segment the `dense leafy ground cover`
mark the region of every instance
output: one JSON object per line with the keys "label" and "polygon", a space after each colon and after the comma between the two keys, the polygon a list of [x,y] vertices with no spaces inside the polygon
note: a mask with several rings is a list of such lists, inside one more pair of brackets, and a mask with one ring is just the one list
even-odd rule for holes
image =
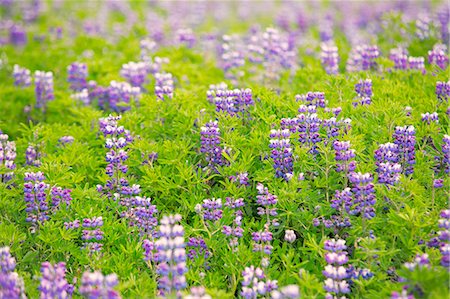
{"label": "dense leafy ground cover", "polygon": [[[187,296],[195,286],[203,286],[212,298],[255,297],[296,298],[296,285],[302,298],[397,298],[403,289],[403,298],[449,298],[448,246],[449,152],[449,130],[447,50],[438,51],[440,64],[427,57],[436,44],[448,44],[448,7],[439,3],[330,3],[172,3],[116,2],[112,3],[36,2],[3,3],[0,57],[0,130],[15,142],[16,153],[1,135],[0,245],[10,247],[0,252],[0,298],[15,298],[8,290],[22,278],[28,298],[62,298],[72,291],[60,274],[51,276],[53,264],[64,262],[67,282],[74,285],[73,297],[98,298],[88,287],[102,277],[85,275],[91,271],[117,275],[119,284],[99,298],[151,298],[157,296]],[[20,84],[13,75],[15,65],[31,70],[31,84]],[[228,97],[207,96],[211,84],[228,83]],[[180,214],[185,239],[179,227],[167,234],[168,219],[163,216]],[[68,83],[68,67],[75,62],[86,64],[88,73],[69,71],[79,78]],[[138,60],[146,67],[127,77],[123,64]],[[325,102],[309,106],[307,92],[324,92]],[[137,97],[127,85],[115,89],[110,81],[126,82],[140,87]],[[358,96],[354,86],[365,81],[369,86],[367,96]],[[84,83],[93,79],[84,98],[74,85]],[[173,75],[173,97],[169,80],[161,85],[157,80],[166,74]],[[225,203],[242,198],[244,205],[234,210]],[[38,70],[52,72],[52,81],[34,73]],[[396,56],[390,51],[401,46],[409,54]],[[8,253],[15,257],[16,267],[9,267]],[[177,268],[178,274],[165,272],[167,264]],[[437,112],[438,119],[424,119],[424,114]],[[437,82],[444,82],[443,92],[437,97]],[[408,57],[425,57],[423,66],[418,62]],[[109,115],[122,115],[120,120],[104,119]],[[132,79],[144,78],[143,84],[134,84]],[[253,286],[252,274],[262,282]],[[110,289],[107,282],[98,292]],[[363,44],[377,45],[376,51]],[[69,195],[71,204],[62,203]],[[161,64],[158,57],[169,59]],[[323,60],[331,52],[329,62]],[[350,52],[361,46],[360,52]]]}

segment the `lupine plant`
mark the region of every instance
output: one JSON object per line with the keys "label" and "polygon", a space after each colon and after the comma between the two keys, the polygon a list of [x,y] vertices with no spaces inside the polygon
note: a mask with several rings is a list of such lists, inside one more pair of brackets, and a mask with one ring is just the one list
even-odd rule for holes
{"label": "lupine plant", "polygon": [[7,134],[2,134],[0,131],[0,167],[4,167],[6,169],[0,173],[0,181],[4,183],[8,182],[13,178],[14,172],[16,168],[15,160],[17,155],[16,154],[16,146],[14,141],[8,141],[9,137]]}

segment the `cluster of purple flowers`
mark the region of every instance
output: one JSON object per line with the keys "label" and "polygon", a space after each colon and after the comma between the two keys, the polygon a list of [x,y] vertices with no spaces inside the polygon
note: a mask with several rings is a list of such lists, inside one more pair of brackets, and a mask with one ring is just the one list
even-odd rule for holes
{"label": "cluster of purple flowers", "polygon": [[156,272],[159,276],[158,281],[158,288],[160,295],[168,297],[172,296],[176,296],[176,298],[181,298],[181,291],[186,288],[187,285],[185,275],[187,271],[186,260],[186,254],[184,236],[184,227],[178,224],[181,220],[181,216],[177,214],[175,215],[165,216],[160,220],[159,238],[155,243],[156,252],[155,259],[158,265]]}
{"label": "cluster of purple flowers", "polygon": [[43,163],[40,161],[41,155],[41,151],[40,151],[38,146],[35,146],[30,144],[27,148],[26,151],[25,156],[26,154],[26,164],[29,165],[37,167],[38,167]]}
{"label": "cluster of purple flowers", "polygon": [[243,214],[242,210],[240,208],[244,206],[244,202],[243,198],[234,199],[227,196],[225,206],[234,211],[234,217],[232,226],[225,225],[223,226],[222,233],[229,237],[232,237],[229,243],[233,250],[237,250],[237,247],[239,243],[238,239],[243,236],[242,222]]}
{"label": "cluster of purple flowers", "polygon": [[372,89],[372,80],[370,79],[366,79],[364,80],[360,80],[355,86],[355,92],[357,93],[357,97],[353,104],[355,107],[359,105],[363,106],[366,105],[370,105],[372,101],[373,92]]}
{"label": "cluster of purple flowers", "polygon": [[150,39],[144,39],[140,41],[140,50],[141,48],[140,58],[145,61],[149,59],[150,59],[152,53],[153,53],[157,46],[157,43],[154,41]]}
{"label": "cluster of purple flowers", "polygon": [[347,175],[355,170],[356,166],[356,161],[352,160],[355,158],[355,150],[350,149],[350,141],[337,141],[337,140],[333,142],[333,147],[335,151],[335,160],[337,161],[336,168],[336,172],[342,172]]}
{"label": "cluster of purple flowers", "polygon": [[441,219],[439,219],[439,228],[441,229],[438,233],[438,238],[441,242],[439,249],[441,253],[442,256],[441,261],[441,265],[445,267],[450,267],[450,210],[446,208],[446,210],[441,211],[440,215]]}
{"label": "cluster of purple flowers", "polygon": [[429,267],[430,265],[429,257],[428,254],[417,254],[413,262],[408,262],[403,265],[408,269],[408,270],[413,271],[417,268]]}
{"label": "cluster of purple flowers", "polygon": [[360,45],[352,49],[349,55],[349,58],[347,62],[346,70],[349,72],[353,72],[369,70],[374,69],[378,66],[375,60],[379,57],[380,53],[378,47],[375,45]]}
{"label": "cluster of purple flowers", "polygon": [[23,68],[16,64],[13,69],[13,73],[14,81],[15,86],[23,87],[27,87],[31,85],[32,78],[31,77],[31,73],[29,69]]}
{"label": "cluster of purple flowers", "polygon": [[192,48],[193,48],[196,42],[196,38],[194,32],[189,28],[180,28],[182,29],[178,29],[175,33],[176,37],[176,42],[179,44],[183,44],[187,46],[185,47]]}
{"label": "cluster of purple flowers", "polygon": [[79,289],[80,294],[86,298],[93,299],[120,299],[121,297],[119,293],[113,288],[118,285],[118,278],[116,274],[111,274],[104,276],[100,271],[90,272],[87,271],[83,273],[81,280],[81,285]]}
{"label": "cluster of purple flowers", "polygon": [[190,237],[186,245],[188,249],[187,254],[188,258],[192,260],[193,259],[200,257],[204,258],[205,260],[209,258],[211,254],[203,238],[198,238],[192,237],[191,239]]}
{"label": "cluster of purple flowers", "polygon": [[264,271],[260,268],[256,268],[253,266],[249,266],[251,267],[246,267],[242,273],[242,289],[240,294],[243,298],[248,299],[255,299],[261,296],[269,296],[273,290],[274,291],[278,289],[278,282],[266,279]]}
{"label": "cluster of purple flowers", "polygon": [[223,158],[222,153],[224,150],[220,145],[220,132],[217,121],[211,121],[207,123],[201,129],[201,148],[200,150],[205,156],[206,161],[210,169],[215,170],[218,166],[226,165],[226,160]]}
{"label": "cluster of purple flowers", "polygon": [[321,46],[321,54],[320,56],[322,65],[327,73],[328,74],[338,74],[339,70],[339,59],[338,48],[332,43],[323,43]]}
{"label": "cluster of purple flowers", "polygon": [[450,81],[446,82],[437,81],[436,84],[436,95],[439,101],[444,102],[444,101],[448,102],[448,98],[450,97]]}
{"label": "cluster of purple flowers", "polygon": [[125,130],[123,126],[119,126],[118,122],[121,118],[121,116],[114,116],[110,115],[109,117],[100,119],[99,122],[100,130],[106,138],[105,147],[110,150],[106,155],[106,161],[108,164],[106,167],[106,174],[111,178],[106,181],[105,186],[97,185],[97,190],[106,194],[108,198],[119,199],[122,205],[129,206],[129,196],[140,194],[140,189],[138,185],[129,186],[129,182],[126,176],[128,171],[128,167],[125,163],[128,158],[128,146],[133,140],[133,138],[128,130]]}
{"label": "cluster of purple flowers", "polygon": [[352,206],[349,212],[350,215],[354,215],[361,214],[368,219],[372,219],[375,215],[375,211],[373,207],[376,202],[375,189],[374,190],[373,177],[368,173],[361,174],[360,172],[356,173],[354,172],[349,175],[349,179],[353,186],[351,190],[354,198],[352,202]]}
{"label": "cluster of purple flowers", "polygon": [[122,217],[128,218],[130,227],[134,227],[139,231],[139,236],[144,237],[153,237],[155,234],[155,227],[157,226],[158,222],[156,215],[158,211],[155,205],[152,204],[151,198],[137,196],[133,196],[129,201],[130,206],[126,212],[122,213]]}
{"label": "cluster of purple flowers", "polygon": [[44,262],[41,266],[41,272],[42,276],[40,280],[40,287],[39,285],[40,297],[42,299],[49,299],[58,298],[65,299],[71,298],[74,290],[74,286],[68,283],[65,276],[66,274],[66,267],[64,262],[61,262],[54,265],[48,262]]}
{"label": "cluster of purple flowers", "polygon": [[402,167],[399,163],[399,145],[392,143],[387,143],[385,144],[381,144],[375,152],[374,156],[376,161],[375,163],[377,167],[378,178],[378,182],[387,185],[393,185],[397,183],[400,178],[400,174],[402,171]]}
{"label": "cluster of purple flowers", "polygon": [[324,92],[308,92],[307,94],[301,95],[296,95],[295,98],[296,102],[301,101],[310,108],[311,105],[317,107],[325,108],[327,103],[325,99],[325,95]]}
{"label": "cluster of purple flowers", "polygon": [[397,125],[393,134],[394,142],[397,146],[398,154],[398,162],[402,167],[403,170],[406,175],[410,175],[414,173],[415,158],[415,154],[416,132],[414,126],[406,126],[402,127]]}
{"label": "cluster of purple flowers", "polygon": [[[256,213],[266,219],[266,223],[264,225],[264,230],[262,231],[252,233],[252,238],[254,242],[253,251],[261,252],[267,255],[271,255],[273,247],[270,244],[272,240],[272,234],[270,231],[271,226],[277,227],[279,224],[276,218],[271,219],[271,217],[275,217],[278,214],[275,207],[278,201],[277,197],[269,192],[267,187],[265,187],[260,183],[258,183],[257,188],[258,193],[257,198],[257,203],[259,206]],[[261,262],[263,266],[268,266],[269,262],[268,258],[264,258]]]}
{"label": "cluster of purple flowers", "polygon": [[73,136],[67,135],[68,136],[63,136],[58,140],[59,144],[63,146],[64,145],[72,144],[74,142],[75,138]]}
{"label": "cluster of purple flowers", "polygon": [[8,141],[9,137],[7,134],[3,134],[0,130],[0,168],[3,167],[12,171],[3,172],[3,170],[0,174],[0,182],[5,183],[9,181],[13,178],[14,172],[13,172],[16,168],[15,160],[16,158],[16,146],[14,141]]}
{"label": "cluster of purple flowers", "polygon": [[70,88],[75,91],[81,91],[86,88],[87,88],[87,80],[88,72],[87,65],[83,63],[75,62],[73,63],[67,67],[68,75],[68,79],[67,79],[70,85]]}
{"label": "cluster of purple flowers", "polygon": [[345,240],[339,240],[332,239],[330,240],[326,240],[324,244],[324,248],[327,252],[325,255],[325,259],[328,265],[324,269],[323,273],[326,278],[324,284],[324,288],[327,293],[325,297],[326,299],[339,298],[346,298],[341,296],[344,294],[347,294],[351,292],[349,284],[347,280],[348,276],[348,270],[345,265],[348,261],[348,254],[346,250]]}
{"label": "cluster of purple flowers", "polygon": [[9,39],[10,43],[16,46],[21,46],[26,44],[27,42],[27,34],[24,27],[20,24],[16,23],[9,27]]}
{"label": "cluster of purple flowers", "polygon": [[42,223],[50,218],[48,214],[49,206],[47,200],[49,185],[43,182],[45,179],[44,174],[41,172],[32,173],[34,172],[25,173],[24,182],[24,199],[26,203],[26,209],[27,215],[26,222],[32,222],[33,224]]}
{"label": "cluster of purple flowers", "polygon": [[34,76],[35,88],[36,104],[36,108],[43,109],[45,112],[46,106],[48,101],[54,100],[53,74],[52,72],[51,72],[36,71]]}
{"label": "cluster of purple flowers", "polygon": [[433,112],[433,113],[426,112],[421,114],[421,118],[422,122],[426,122],[427,124],[431,124],[433,122],[437,123],[439,122],[439,118],[437,112]]}
{"label": "cluster of purple flowers", "polygon": [[164,100],[166,96],[169,100],[173,98],[174,87],[174,83],[173,78],[171,73],[156,73],[154,74],[155,80],[155,93],[156,97],[160,100]]}
{"label": "cluster of purple flowers", "polygon": [[202,286],[198,286],[196,287],[191,287],[190,292],[191,293],[186,296],[184,296],[184,299],[212,299],[212,297],[210,295],[206,294],[206,291],[204,287]]}
{"label": "cluster of purple flowers", "polygon": [[390,60],[394,62],[394,68],[400,70],[404,70],[408,69],[408,52],[405,48],[399,47],[390,50],[390,54],[389,56]]}
{"label": "cluster of purple flowers", "polygon": [[221,219],[223,214],[222,207],[222,201],[219,197],[218,199],[213,198],[211,199],[207,199],[203,200],[203,204],[201,205],[203,217],[204,220],[208,220],[214,222],[215,222]]}
{"label": "cluster of purple flowers", "polygon": [[297,117],[297,130],[299,133],[299,141],[303,144],[309,148],[309,152],[313,154],[317,154],[318,152],[316,144],[321,141],[319,132],[321,123],[321,119],[318,117],[317,113],[316,106],[312,105],[309,106],[301,105],[298,110],[299,114]]}
{"label": "cluster of purple flowers", "polygon": [[130,85],[134,87],[138,87],[142,89],[144,84],[147,83],[148,69],[148,65],[144,62],[130,62],[128,63],[123,65],[121,71],[120,70],[120,75],[126,79]]}
{"label": "cluster of purple flowers", "polygon": [[238,173],[235,175],[229,177],[230,181],[232,182],[236,182],[241,186],[249,186],[249,179],[247,171],[242,173]]}
{"label": "cluster of purple flowers", "polygon": [[443,143],[442,147],[443,157],[442,161],[443,163],[443,167],[446,174],[450,173],[450,135],[444,135],[443,139]]}
{"label": "cluster of purple flowers", "polygon": [[227,89],[226,85],[221,87],[220,89],[210,89],[206,95],[213,98],[212,102],[215,104],[217,112],[225,112],[232,116],[240,116],[244,117],[247,112],[248,108],[254,104],[252,93],[252,89]]}
{"label": "cluster of purple flowers", "polygon": [[275,170],[275,176],[282,178],[287,181],[291,179],[293,175],[293,155],[291,146],[290,141],[290,133],[288,129],[282,130],[271,130],[270,135],[270,141],[271,157],[273,160],[273,166]]}
{"label": "cluster of purple flowers", "polygon": [[443,44],[435,44],[432,50],[428,51],[428,60],[430,64],[435,64],[443,70],[447,68],[449,60],[447,46]]}
{"label": "cluster of purple flowers", "polygon": [[258,63],[263,65],[265,70],[264,75],[269,79],[277,79],[282,69],[291,69],[295,67],[296,56],[294,51],[290,47],[287,37],[274,28],[268,28],[260,35],[255,35],[251,37],[249,46],[248,47],[249,60],[254,63]]}
{"label": "cluster of purple flowers", "polygon": [[64,189],[60,187],[53,187],[51,190],[50,194],[52,206],[53,208],[51,209],[55,209],[60,206],[61,202],[65,203],[67,208],[69,206],[72,200],[71,194],[72,190],[70,189]]}
{"label": "cluster of purple flowers", "polygon": [[18,273],[14,271],[16,267],[16,263],[15,258],[11,256],[9,247],[0,247],[0,298],[22,299],[26,299],[23,278],[19,277]]}
{"label": "cluster of purple flowers", "polygon": [[416,23],[415,21],[416,29],[416,34],[419,39],[422,40],[429,38],[430,34],[430,30],[431,20],[429,16],[425,14],[422,14],[417,17]]}
{"label": "cluster of purple flowers", "polygon": [[[321,225],[321,221],[326,229],[332,228],[337,235],[341,229],[345,228],[353,226],[352,225],[348,217],[343,217],[339,215],[332,215],[330,219],[326,219],[325,217],[313,218],[313,226],[317,227]],[[336,191],[335,199],[332,202],[331,207],[342,213],[344,209],[350,210],[352,201],[352,194],[349,187],[341,191]],[[344,196],[347,196],[346,199]],[[344,197],[342,200],[341,197]]]}
{"label": "cluster of purple flowers", "polygon": [[243,76],[243,71],[240,71],[239,68],[245,65],[245,58],[243,52],[237,48],[237,42],[233,36],[223,35],[222,38],[223,42],[219,52],[221,64],[221,68],[225,71],[225,78],[235,80]]}
{"label": "cluster of purple flowers", "polygon": [[126,111],[130,109],[130,105],[133,101],[137,101],[141,93],[141,89],[139,87],[135,87],[126,82],[111,81],[109,86],[107,90],[107,94],[108,104],[110,109],[117,112],[121,112]]}
{"label": "cluster of purple flowers", "polygon": [[[97,242],[103,239],[104,234],[100,227],[104,226],[103,225],[103,219],[100,215],[100,217],[87,218],[83,219],[81,226],[83,227],[81,239],[83,240],[83,248],[88,250],[89,253],[92,254],[96,252],[100,252],[104,244]],[[76,223],[73,228],[78,228]]]}
{"label": "cluster of purple flowers", "polygon": [[409,56],[408,59],[408,65],[409,69],[414,70],[418,70],[424,72],[425,72],[425,58],[423,57],[415,57]]}

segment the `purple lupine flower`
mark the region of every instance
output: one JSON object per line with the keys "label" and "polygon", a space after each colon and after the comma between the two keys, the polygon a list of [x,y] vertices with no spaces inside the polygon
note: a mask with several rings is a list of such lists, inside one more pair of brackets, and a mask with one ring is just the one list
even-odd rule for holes
{"label": "purple lupine flower", "polygon": [[406,175],[410,175],[414,173],[415,157],[415,148],[416,138],[415,136],[416,132],[414,126],[406,126],[402,127],[397,125],[393,134],[394,142],[397,146],[398,152],[398,162],[402,167],[403,170]]}
{"label": "purple lupine flower", "polygon": [[97,190],[108,196],[108,198],[116,200],[119,199],[119,203],[124,206],[130,206],[130,196],[140,194],[139,185],[130,186],[126,175],[128,171],[128,167],[125,163],[128,158],[128,146],[133,140],[133,138],[128,130],[125,130],[123,126],[119,126],[118,123],[122,116],[111,116],[99,119],[100,130],[106,138],[105,143],[105,147],[110,150],[106,154],[106,162],[108,163],[106,167],[106,174],[110,177],[104,186],[98,185]]}
{"label": "purple lupine flower", "polygon": [[139,232],[139,236],[144,237],[155,237],[155,227],[157,226],[158,222],[156,215],[158,211],[155,205],[153,205],[151,199],[146,197],[135,196],[131,198],[131,204],[128,210],[121,215],[129,220],[129,225],[136,228]]}
{"label": "purple lupine flower", "polygon": [[10,43],[16,46],[22,46],[26,44],[27,42],[27,35],[24,27],[19,24],[13,24],[9,29],[9,39]]}
{"label": "purple lupine flower", "polygon": [[202,286],[198,286],[196,287],[191,287],[190,292],[188,295],[183,297],[185,299],[212,299],[212,297],[210,295],[206,294],[206,291],[204,287]]}
{"label": "purple lupine flower", "polygon": [[443,82],[440,81],[436,82],[436,92],[435,92],[437,97],[440,102],[444,102],[444,101],[448,102],[448,98],[450,97],[450,81],[446,82]]}
{"label": "purple lupine flower", "polygon": [[82,248],[87,249],[90,255],[91,255],[97,252],[100,252],[104,244],[97,242],[103,240],[104,232],[99,228],[103,226],[103,217],[101,216],[99,217],[87,218],[83,219],[82,224],[83,229],[81,238],[84,242]]}
{"label": "purple lupine flower", "polygon": [[445,173],[450,173],[450,135],[444,135],[443,140],[442,150],[443,156],[442,162]]}
{"label": "purple lupine flower", "polygon": [[417,36],[420,40],[424,40],[430,37],[430,28],[431,20],[429,16],[425,14],[420,14],[415,22],[416,28],[416,32],[415,32]]}
{"label": "purple lupine flower", "polygon": [[443,184],[444,180],[442,179],[437,179],[433,180],[433,188],[437,189],[438,188],[442,188],[443,186]]}
{"label": "purple lupine flower", "polygon": [[366,219],[372,219],[375,215],[375,211],[373,207],[376,202],[375,189],[374,190],[373,178],[370,173],[365,173],[363,174],[359,172],[358,173],[352,172],[354,173],[349,174],[349,181],[353,184],[352,191],[354,198],[352,202],[352,206],[349,211],[349,214],[352,215],[362,214]]}
{"label": "purple lupine flower", "polygon": [[91,102],[91,97],[90,97],[88,89],[84,89],[79,92],[75,93],[71,95],[72,96],[70,97],[78,102],[80,102],[84,105],[89,105]]}
{"label": "purple lupine flower", "polygon": [[300,298],[300,294],[299,287],[296,285],[288,285],[284,287],[283,287],[279,290],[273,290],[271,293],[271,298],[274,299],[296,299]]}
{"label": "purple lupine flower", "polygon": [[324,288],[327,293],[325,298],[332,298],[340,296],[340,294],[346,294],[350,293],[350,286],[347,280],[348,276],[347,268],[344,266],[348,261],[348,254],[345,250],[348,248],[345,244],[345,240],[339,240],[332,239],[330,240],[325,240],[324,247],[327,252],[325,255],[325,259],[328,265],[324,268],[323,274],[326,278],[324,284]]}
{"label": "purple lupine flower", "polygon": [[87,88],[87,80],[88,72],[87,65],[83,63],[75,62],[73,63],[67,67],[68,77],[68,81],[70,85],[70,88],[75,91],[81,91],[86,88]]}
{"label": "purple lupine flower", "polygon": [[155,94],[158,100],[164,100],[166,96],[169,100],[173,98],[174,88],[174,83],[173,79],[172,74],[168,73],[156,73],[154,74],[155,80]]}
{"label": "purple lupine flower", "polygon": [[450,20],[450,10],[446,4],[443,4],[443,5],[439,7],[437,15],[438,16],[437,21],[438,24],[439,22],[439,27],[441,31],[441,40],[446,44],[450,43],[449,42],[449,30],[448,28]]}
{"label": "purple lupine flower", "polygon": [[252,89],[246,88],[248,89],[235,89],[231,90],[227,89],[211,89],[207,92],[207,96],[213,98],[212,102],[215,104],[217,112],[225,112],[232,116],[245,117],[248,112],[248,108],[254,104],[252,93]]}
{"label": "purple lupine flower", "polygon": [[26,203],[26,208],[27,216],[26,221],[34,224],[41,223],[49,219],[48,211],[49,207],[47,200],[47,194],[49,187],[49,185],[43,182],[45,178],[42,172],[26,172],[24,180],[24,199]]}
{"label": "purple lupine flower", "polygon": [[234,217],[232,226],[224,225],[222,231],[222,233],[231,238],[229,242],[230,245],[233,249],[235,252],[239,243],[239,238],[243,238],[243,233],[242,224],[243,212],[239,209],[244,206],[244,202],[243,198],[234,199],[227,196],[225,206],[234,211]]}
{"label": "purple lupine flower", "polygon": [[236,81],[236,80],[244,75],[244,72],[239,68],[245,65],[245,57],[242,49],[239,49],[238,42],[235,36],[223,35],[222,38],[223,42],[220,49],[219,58],[221,68],[225,71],[225,78]]}
{"label": "purple lupine flower", "polygon": [[316,106],[313,105],[309,106],[301,105],[298,110],[299,114],[297,117],[297,124],[298,122],[297,130],[299,133],[299,141],[304,145],[309,148],[309,152],[313,154],[317,154],[318,152],[316,144],[321,141],[320,134],[319,136],[320,125],[322,121],[318,116],[316,112]]}
{"label": "purple lupine flower", "polygon": [[303,103],[309,107],[312,105],[316,107],[318,107],[325,108],[327,103],[324,92],[308,92],[307,94],[301,95],[296,95],[295,98],[297,102],[300,101],[305,102]]}
{"label": "purple lupine flower", "polygon": [[211,253],[208,248],[203,238],[198,238],[192,237],[191,239],[190,237],[186,245],[187,247],[187,255],[190,260],[201,257],[206,260],[210,257]]}
{"label": "purple lupine flower", "polygon": [[163,64],[165,64],[169,63],[169,59],[164,57],[159,57],[157,56],[152,59],[149,57],[148,57],[145,59],[143,59],[147,66],[147,73],[153,74],[154,75],[158,73],[162,73],[162,68]]}
{"label": "purple lupine flower", "polygon": [[390,54],[389,56],[390,60],[394,62],[394,68],[398,70],[404,70],[408,69],[408,52],[405,48],[399,47],[390,50]]}
{"label": "purple lupine flower", "polygon": [[380,53],[376,45],[363,45],[355,47],[351,51],[349,57],[346,68],[347,72],[354,72],[375,69],[377,66],[375,59],[379,57]]}
{"label": "purple lupine flower", "polygon": [[370,79],[366,79],[364,80],[360,80],[355,86],[355,92],[357,93],[357,97],[355,101],[354,99],[353,106],[356,106],[355,107],[359,105],[363,106],[366,105],[370,105],[372,101],[373,92],[372,89],[372,80]]}
{"label": "purple lupine flower", "polygon": [[154,41],[150,39],[144,39],[140,41],[140,47],[141,51],[140,58],[145,61],[150,58],[152,53],[153,53],[157,46],[157,43]]}
{"label": "purple lupine flower", "polygon": [[207,167],[213,170],[216,170],[218,166],[226,165],[226,161],[223,157],[222,154],[224,151],[220,145],[220,132],[217,121],[211,121],[207,123],[201,129],[201,147],[200,152],[205,155],[205,159],[207,163]]}
{"label": "purple lupine flower", "polygon": [[444,70],[447,68],[449,60],[447,46],[443,44],[435,44],[432,50],[428,51],[428,60],[430,64],[434,64],[436,65],[440,68]]}
{"label": "purple lupine flower", "polygon": [[296,236],[294,231],[292,230],[287,230],[286,229],[284,238],[287,242],[292,243],[296,240]]}
{"label": "purple lupine flower", "polygon": [[408,286],[404,286],[401,293],[396,292],[392,292],[391,297],[391,299],[415,299],[414,295],[408,292]]}
{"label": "purple lupine flower", "polygon": [[223,214],[222,207],[222,201],[219,197],[218,199],[213,198],[211,199],[207,199],[203,200],[202,208],[203,216],[204,220],[207,220],[215,222],[221,219]]}
{"label": "purple lupine flower", "polygon": [[53,75],[53,73],[51,72],[36,71],[34,75],[35,88],[36,102],[36,108],[45,110],[46,108],[47,102],[53,100],[54,98]]}
{"label": "purple lupine flower", "polygon": [[76,219],[78,220],[75,220],[71,222],[65,222],[64,225],[66,230],[73,229],[78,229],[80,226],[80,220]]}
{"label": "purple lupine flower", "polygon": [[279,224],[276,218],[271,219],[271,217],[277,216],[277,212],[275,206],[278,200],[276,196],[270,193],[266,187],[260,183],[258,183],[257,188],[258,192],[257,199],[257,204],[261,206],[257,208],[258,214],[259,215],[266,219],[266,223],[264,225],[264,230],[262,231],[252,233],[253,247],[253,251],[257,252],[261,252],[266,255],[261,262],[264,267],[268,266],[269,262],[269,256],[271,255],[273,248],[271,244],[272,238],[272,234],[270,231],[271,226],[277,227]]}
{"label": "purple lupine flower", "polygon": [[408,106],[405,107],[405,112],[406,116],[410,117],[412,113],[412,109],[413,111],[412,107]]}
{"label": "purple lupine flower", "polygon": [[41,268],[41,272],[42,276],[40,280],[40,286],[37,288],[40,292],[40,299],[67,298],[71,298],[74,286],[68,283],[65,277],[66,273],[66,267],[64,262],[61,262],[54,265],[48,262],[43,262]]}
{"label": "purple lupine flower", "polygon": [[235,182],[239,185],[242,186],[246,186],[246,187],[250,185],[249,182],[248,173],[246,172],[242,172],[244,173],[237,173],[236,175],[232,176],[229,177],[229,178],[231,182]]}
{"label": "purple lupine flower", "polygon": [[63,136],[58,140],[59,144],[63,145],[72,144],[74,142],[75,138],[72,136]]}
{"label": "purple lupine flower", "polygon": [[0,247],[0,298],[17,299],[26,299],[24,284],[23,279],[19,276],[17,272],[14,272],[16,265],[15,258],[11,256],[9,247]]}
{"label": "purple lupine flower", "polygon": [[120,75],[125,78],[130,85],[134,87],[138,87],[142,89],[144,84],[148,83],[147,75],[148,77],[148,67],[146,63],[144,62],[129,62],[129,63],[122,65],[122,68],[120,72]]}
{"label": "purple lupine flower", "polygon": [[326,145],[330,143],[333,144],[333,143],[337,138],[341,136],[342,137],[348,133],[351,128],[351,119],[343,119],[337,120],[336,117],[332,117],[328,119],[324,119],[321,121],[321,125],[324,129],[325,127],[327,137],[328,138],[324,139],[324,144]]}
{"label": "purple lupine flower", "polygon": [[11,170],[11,171],[4,172],[0,173],[0,182],[5,183],[9,181],[13,178],[14,172],[13,172],[16,168],[15,160],[16,158],[16,146],[14,141],[8,141],[9,137],[7,134],[3,134],[0,130],[0,167]]}
{"label": "purple lupine flower", "polygon": [[214,101],[216,97],[217,94],[224,93],[228,90],[228,85],[224,82],[222,82],[218,84],[210,84],[207,93],[207,99],[210,103],[214,103]]}
{"label": "purple lupine flower", "polygon": [[79,289],[79,293],[86,298],[91,299],[119,299],[121,298],[120,294],[113,288],[118,285],[118,278],[116,274],[111,274],[104,276],[100,271],[90,272],[87,271],[83,273],[81,280],[81,285]]}
{"label": "purple lupine flower", "polygon": [[196,38],[194,32],[189,28],[180,28],[182,29],[178,29],[175,33],[176,38],[176,42],[179,44],[183,44],[187,47],[189,48],[193,48],[196,42]]}
{"label": "purple lupine flower", "polygon": [[335,160],[337,161],[336,168],[336,172],[342,172],[347,175],[355,170],[356,166],[356,161],[352,160],[355,158],[355,150],[350,149],[350,141],[337,141],[337,140],[333,142],[333,147],[335,151]]}
{"label": "purple lupine flower", "polygon": [[287,181],[291,179],[293,175],[293,155],[289,137],[291,135],[288,129],[283,130],[271,130],[270,135],[270,141],[271,157],[273,160],[273,165],[275,172],[275,176],[282,178]]}
{"label": "purple lupine flower", "polygon": [[23,68],[16,64],[14,67],[13,71],[14,83],[15,86],[23,87],[27,87],[31,85],[31,73],[29,69]]}
{"label": "purple lupine flower", "polygon": [[72,190],[70,189],[64,189],[60,187],[53,187],[50,193],[52,205],[52,209],[54,209],[58,208],[62,201],[63,202],[65,203],[67,208],[69,206],[72,200],[71,194]]}
{"label": "purple lupine flower", "polygon": [[277,281],[266,280],[266,277],[263,270],[260,268],[255,268],[253,265],[249,267],[246,267],[242,273],[242,282],[241,280],[242,288],[240,294],[243,298],[248,299],[255,299],[259,297],[258,295],[265,296],[263,295],[268,295],[273,291],[278,289]]}
{"label": "purple lupine flower", "polygon": [[433,122],[437,123],[439,122],[439,118],[437,112],[433,112],[433,113],[426,112],[421,114],[421,118],[422,122],[426,122],[427,124],[431,124]]}
{"label": "purple lupine flower", "polygon": [[29,165],[37,167],[41,166],[41,164],[42,164],[40,160],[41,156],[41,152],[39,151],[37,147],[30,144],[27,148],[26,151],[25,156],[26,154],[26,164]]}
{"label": "purple lupine flower", "polygon": [[415,57],[409,56],[408,59],[408,68],[411,70],[418,70],[424,72],[425,72],[425,58],[423,57]]}
{"label": "purple lupine flower", "polygon": [[321,46],[321,62],[323,67],[327,73],[328,74],[338,74],[339,70],[339,59],[338,48],[332,43],[323,43]]}
{"label": "purple lupine flower", "polygon": [[111,81],[109,86],[107,90],[108,100],[108,104],[110,109],[116,112],[121,112],[129,110],[132,102],[137,102],[141,93],[141,89],[139,87],[135,87],[126,82]]}
{"label": "purple lupine flower", "polygon": [[438,238],[441,242],[439,245],[439,249],[441,253],[442,257],[441,258],[441,265],[445,267],[450,267],[450,210],[448,209],[446,210],[442,210],[440,214],[439,225],[440,230],[438,233]]}
{"label": "purple lupine flower", "polygon": [[385,144],[381,144],[375,152],[375,157],[377,169],[376,170],[378,174],[378,182],[382,184],[389,185],[393,185],[397,183],[400,178],[400,174],[402,171],[402,167],[399,163],[399,148],[397,144],[391,143],[387,143]]}
{"label": "purple lupine flower", "polygon": [[187,285],[185,275],[187,271],[186,260],[186,256],[184,236],[184,227],[178,224],[181,220],[181,216],[177,214],[175,215],[165,216],[160,220],[159,239],[154,243],[157,250],[155,258],[157,263],[158,263],[156,272],[159,276],[158,281],[158,288],[160,295],[168,297],[172,296],[176,296],[176,298],[181,298],[181,291],[186,288]]}
{"label": "purple lupine flower", "polygon": [[258,63],[263,65],[265,71],[264,76],[269,79],[278,79],[281,71],[284,69],[294,69],[296,62],[296,54],[290,47],[286,36],[274,28],[268,28],[260,35],[255,35],[251,37],[248,47],[249,60],[254,63]]}

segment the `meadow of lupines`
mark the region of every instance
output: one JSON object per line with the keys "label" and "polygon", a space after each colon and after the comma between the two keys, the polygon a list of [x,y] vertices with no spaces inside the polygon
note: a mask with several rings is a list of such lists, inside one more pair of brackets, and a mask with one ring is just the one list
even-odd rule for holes
{"label": "meadow of lupines", "polygon": [[445,1],[228,1],[4,1],[0,1],[0,298],[259,298],[448,298],[450,293],[450,157],[449,4]]}

